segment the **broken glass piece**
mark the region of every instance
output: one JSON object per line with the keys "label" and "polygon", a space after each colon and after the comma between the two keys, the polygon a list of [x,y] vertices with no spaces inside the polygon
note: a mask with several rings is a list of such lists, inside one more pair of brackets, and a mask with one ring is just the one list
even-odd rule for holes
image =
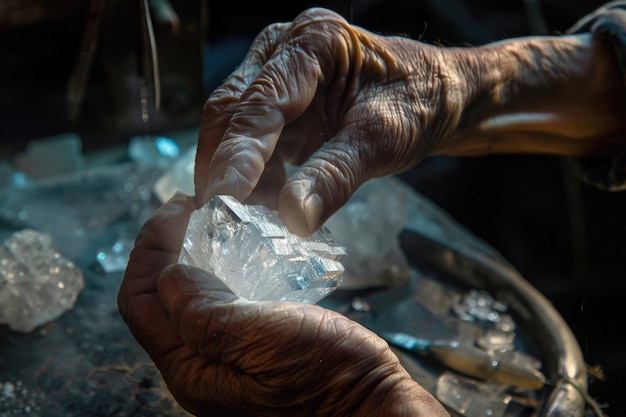
{"label": "broken glass piece", "polygon": [[335,244],[329,232],[323,228],[309,238],[302,238],[289,232],[276,212],[260,205],[243,205],[231,196],[214,196],[208,203],[191,214],[180,256],[179,262],[204,269],[220,278],[239,296],[251,300],[273,300],[315,303],[333,291],[340,285],[344,268],[340,262],[346,254],[344,248]]}
{"label": "broken glass piece", "polygon": [[69,260],[61,256],[52,245],[50,236],[30,229],[25,229],[15,233],[0,246],[0,323],[7,323],[12,330],[29,333],[39,326],[55,319],[73,306],[79,293],[84,287],[82,272]]}

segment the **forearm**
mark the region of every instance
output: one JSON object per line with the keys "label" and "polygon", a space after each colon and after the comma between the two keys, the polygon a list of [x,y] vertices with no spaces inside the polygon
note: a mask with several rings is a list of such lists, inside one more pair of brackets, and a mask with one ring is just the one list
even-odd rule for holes
{"label": "forearm", "polygon": [[451,48],[446,51],[458,65],[461,79],[467,80],[468,89],[460,122],[451,135],[442,139],[432,153],[466,155],[494,153],[538,153],[607,156],[626,145],[626,92],[622,73],[610,47],[593,39],[590,34],[554,37],[532,37],[507,40],[476,48]]}

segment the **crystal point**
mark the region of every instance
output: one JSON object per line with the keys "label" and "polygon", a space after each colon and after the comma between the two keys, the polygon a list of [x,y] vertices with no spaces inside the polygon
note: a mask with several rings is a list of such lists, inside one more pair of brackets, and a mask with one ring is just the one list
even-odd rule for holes
{"label": "crystal point", "polygon": [[222,279],[237,295],[250,300],[276,300],[315,303],[333,291],[340,285],[344,268],[341,262],[346,253],[344,248],[335,244],[329,232],[323,228],[308,238],[302,238],[289,232],[276,212],[260,205],[243,205],[231,196],[220,195],[214,197],[206,204],[191,214],[180,256],[179,262],[204,269]]}

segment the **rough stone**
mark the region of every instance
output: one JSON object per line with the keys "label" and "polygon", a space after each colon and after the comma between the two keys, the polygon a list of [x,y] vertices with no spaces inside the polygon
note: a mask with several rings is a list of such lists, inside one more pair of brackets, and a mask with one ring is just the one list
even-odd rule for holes
{"label": "rough stone", "polygon": [[52,244],[50,236],[31,229],[24,229],[15,233],[0,246],[0,323],[7,323],[12,330],[27,333],[44,324],[55,319],[74,306],[77,296],[84,287],[82,272],[72,262],[59,254]]}

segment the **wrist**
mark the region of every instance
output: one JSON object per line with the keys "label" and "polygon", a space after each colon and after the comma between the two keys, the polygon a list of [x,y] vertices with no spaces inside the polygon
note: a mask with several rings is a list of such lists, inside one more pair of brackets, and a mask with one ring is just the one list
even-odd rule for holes
{"label": "wrist", "polygon": [[617,133],[624,132],[626,125],[622,120],[626,109],[623,78],[610,48],[592,39],[590,34],[554,37],[531,37],[512,39],[474,48],[451,48],[447,53],[453,56],[460,79],[467,83],[460,121],[452,133],[441,142],[435,153],[470,155],[491,153],[524,152],[581,155],[604,154],[616,148]]}

